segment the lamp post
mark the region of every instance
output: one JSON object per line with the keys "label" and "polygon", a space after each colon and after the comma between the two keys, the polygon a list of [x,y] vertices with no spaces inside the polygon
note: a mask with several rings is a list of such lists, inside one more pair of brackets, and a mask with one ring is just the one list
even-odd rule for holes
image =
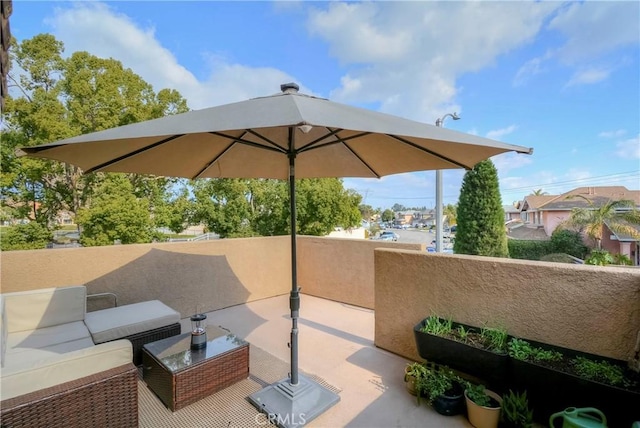
{"label": "lamp post", "polygon": [[[442,252],[443,230],[442,220],[443,218],[443,199],[442,170],[436,170],[436,252]],[[453,114],[449,113],[436,120],[435,124],[438,127],[442,127],[444,121],[447,117],[451,117],[454,120],[458,120],[461,118],[454,112]]]}

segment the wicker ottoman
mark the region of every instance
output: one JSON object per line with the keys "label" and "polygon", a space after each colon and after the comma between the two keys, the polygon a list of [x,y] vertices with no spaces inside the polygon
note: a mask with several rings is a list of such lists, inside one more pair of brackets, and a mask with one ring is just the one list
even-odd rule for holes
{"label": "wicker ottoman", "polygon": [[231,334],[215,338],[207,342],[206,349],[195,351],[190,350],[190,332],[147,344],[143,346],[143,378],[148,386],[169,409],[175,411],[223,389],[249,376],[249,344]]}

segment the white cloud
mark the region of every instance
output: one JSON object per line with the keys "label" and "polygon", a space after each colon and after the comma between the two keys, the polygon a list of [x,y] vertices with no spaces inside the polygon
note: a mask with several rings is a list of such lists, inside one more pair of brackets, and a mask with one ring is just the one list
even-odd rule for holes
{"label": "white cloud", "polygon": [[510,134],[517,129],[517,125],[510,125],[509,127],[496,130],[489,131],[486,135],[486,137],[491,139],[498,140],[502,138],[504,136]]}
{"label": "white cloud", "polygon": [[209,63],[211,72],[205,81],[200,81],[188,70],[179,64],[175,56],[158,42],[153,28],[142,28],[125,15],[120,14],[105,4],[96,2],[83,2],[75,4],[72,8],[58,9],[56,13],[48,22],[57,38],[64,41],[67,52],[87,51],[96,56],[117,58],[126,68],[130,68],[153,86],[155,91],[165,88],[177,89],[189,102],[189,107],[197,109],[238,101],[253,97],[274,93],[282,82],[296,80],[283,71],[272,68],[254,68],[238,64],[227,63],[224,58],[203,54],[203,60]]}
{"label": "white cloud", "polygon": [[616,138],[621,137],[626,134],[626,130],[622,129],[617,130],[609,131],[604,131],[598,134],[599,137],[606,138]]}
{"label": "white cloud", "polygon": [[590,84],[594,84],[606,80],[610,75],[612,71],[610,68],[603,68],[587,67],[589,68],[580,69],[575,72],[565,86],[568,87],[577,85]]}
{"label": "white cloud", "polygon": [[534,161],[530,155],[520,154],[512,152],[508,152],[492,157],[491,159],[496,167],[500,176],[504,176],[508,172],[512,170],[520,168],[530,164]]}
{"label": "white cloud", "polygon": [[537,75],[542,74],[548,71],[548,66],[545,64],[549,59],[553,57],[553,53],[549,50],[544,56],[531,59],[521,66],[513,80],[513,86],[521,86],[525,84],[533,77]]}
{"label": "white cloud", "polygon": [[[610,57],[605,56],[621,48],[639,43],[640,23],[638,19],[640,7],[638,2],[614,1],[606,2],[572,2],[561,7],[554,18],[549,22],[547,29],[561,33],[566,40],[560,47],[550,49],[542,56],[531,59],[521,66],[513,80],[514,87],[524,85],[533,77],[546,72],[552,68],[551,60],[555,60],[567,66],[578,68],[565,86],[567,87],[586,84],[593,84],[607,79],[618,68],[629,64],[621,54]],[[594,61],[601,62],[596,65]]]}
{"label": "white cloud", "polygon": [[342,85],[331,94],[332,99],[345,102],[379,102],[382,111],[431,123],[445,112],[460,110],[454,100],[457,93],[456,80],[461,74],[476,71],[493,64],[498,56],[531,42],[541,28],[544,19],[558,4],[542,2],[367,2],[350,4],[330,3],[326,10],[311,9],[308,24],[310,32],[328,42],[330,51],[348,70],[342,80]]}
{"label": "white cloud", "polygon": [[640,135],[633,138],[618,142],[616,145],[616,154],[621,157],[627,159],[640,159]]}
{"label": "white cloud", "polygon": [[624,45],[639,44],[640,22],[637,18],[640,14],[640,3],[636,2],[614,1],[605,2],[574,2],[562,9],[549,24],[549,28],[563,33],[567,38],[567,42],[558,50],[557,55],[560,60],[570,64],[595,58]]}

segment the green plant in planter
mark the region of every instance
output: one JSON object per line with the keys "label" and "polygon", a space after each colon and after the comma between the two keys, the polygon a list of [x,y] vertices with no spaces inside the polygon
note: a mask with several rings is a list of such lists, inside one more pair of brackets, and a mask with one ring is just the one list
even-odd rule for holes
{"label": "green plant in planter", "polygon": [[420,378],[416,385],[420,397],[425,397],[428,403],[432,404],[435,399],[453,389],[455,382],[463,386],[466,383],[450,369],[446,367],[434,367],[432,368],[427,368],[425,376]]}
{"label": "green plant in planter", "polygon": [[573,362],[577,374],[582,377],[590,380],[615,386],[629,386],[621,367],[615,366],[605,361],[595,361],[582,357],[576,357]]}
{"label": "green plant in planter", "polygon": [[529,428],[533,427],[533,411],[530,409],[526,391],[522,393],[515,393],[511,390],[508,391],[510,392],[503,397],[501,413],[501,419],[502,425],[506,428]]}
{"label": "green plant in planter", "polygon": [[562,359],[562,355],[560,352],[549,350],[545,350],[535,346],[531,346],[529,342],[521,339],[513,338],[508,342],[508,348],[509,356],[520,360],[529,361],[558,361]]}
{"label": "green plant in planter", "polygon": [[496,352],[501,353],[507,353],[507,343],[508,337],[506,329],[502,327],[493,328],[483,327],[481,330],[481,339],[485,345],[486,349]]}
{"label": "green plant in planter", "polygon": [[451,319],[441,319],[436,316],[430,316],[425,319],[425,324],[420,331],[431,334],[439,336],[445,336],[451,333],[453,329]]}
{"label": "green plant in planter", "polygon": [[456,330],[458,336],[461,341],[465,343],[467,342],[469,334],[469,331],[464,328],[465,327],[461,325],[460,324]]}
{"label": "green plant in planter", "polygon": [[418,386],[422,379],[427,376],[428,368],[422,363],[415,362],[408,364],[405,368],[404,381],[406,382],[409,393],[417,396],[418,404],[420,401],[420,394]]}
{"label": "green plant in planter", "polygon": [[491,398],[485,392],[485,386],[480,384],[468,384],[466,389],[466,393],[468,398],[475,403],[480,406],[486,407],[490,407],[491,402]]}

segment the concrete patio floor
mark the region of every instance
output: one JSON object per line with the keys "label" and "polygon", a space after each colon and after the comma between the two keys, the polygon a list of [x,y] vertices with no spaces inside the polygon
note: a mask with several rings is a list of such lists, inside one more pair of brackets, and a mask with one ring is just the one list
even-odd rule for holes
{"label": "concrete patio floor", "polygon": [[[302,372],[318,376],[331,385],[340,389],[340,402],[312,421],[306,426],[331,428],[344,427],[383,428],[400,427],[471,427],[465,416],[445,417],[438,414],[426,404],[418,405],[415,398],[406,391],[403,379],[404,368],[408,360],[374,346],[374,311],[302,294],[299,324],[299,367]],[[208,313],[207,324],[224,328],[276,357],[289,363],[290,355],[288,345],[291,328],[288,294],[232,307]],[[190,331],[189,318],[182,320],[182,332]]]}

